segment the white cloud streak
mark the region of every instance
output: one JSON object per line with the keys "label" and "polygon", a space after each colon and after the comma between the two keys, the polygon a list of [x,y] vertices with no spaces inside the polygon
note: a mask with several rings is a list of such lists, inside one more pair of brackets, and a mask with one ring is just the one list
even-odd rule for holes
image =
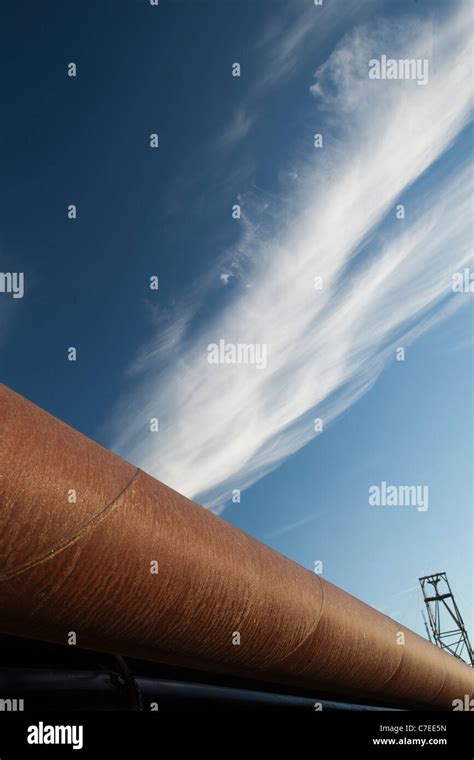
{"label": "white cloud streak", "polygon": [[264,540],[269,540],[286,534],[301,527],[305,526],[317,520],[322,519],[320,514],[315,515],[310,515],[297,521],[292,522],[285,525],[281,527],[276,529],[264,537]]}
{"label": "white cloud streak", "polygon": [[237,106],[220,138],[222,147],[234,147],[246,137],[257,122],[261,100],[290,80],[305,61],[308,55],[318,49],[329,36],[345,25],[360,17],[376,6],[377,0],[352,0],[349,6],[345,0],[334,0],[321,6],[316,6],[306,0],[293,0],[293,3],[284,3],[269,13],[268,21],[254,47],[259,59],[259,66],[254,72],[248,90]]}
{"label": "white cloud streak", "polygon": [[[450,147],[470,118],[470,76],[469,27],[460,14],[435,31],[429,21],[408,25],[379,24],[354,31],[316,72],[318,117],[325,126],[325,147],[304,159],[270,232],[260,224],[245,238],[253,260],[246,287],[226,289],[227,301],[188,339],[178,331],[173,360],[163,370],[158,353],[148,352],[148,361],[139,365],[143,375],[119,406],[120,429],[111,436],[114,449],[187,496],[198,498],[218,510],[234,488],[245,489],[313,438],[313,418],[322,417],[326,426],[370,388],[399,345],[406,347],[427,329],[466,302],[462,295],[451,294],[451,275],[469,262],[471,237],[470,218],[471,172],[453,168],[410,203],[405,220],[379,227],[402,195]],[[367,78],[367,61],[379,52],[400,57],[430,57],[430,82],[422,88],[412,81],[374,81]],[[264,372],[249,366],[207,364],[207,345],[223,339],[239,343],[267,343],[269,364]],[[160,433],[148,433],[147,421],[159,416]],[[323,291],[314,290],[314,276],[323,276]]]}

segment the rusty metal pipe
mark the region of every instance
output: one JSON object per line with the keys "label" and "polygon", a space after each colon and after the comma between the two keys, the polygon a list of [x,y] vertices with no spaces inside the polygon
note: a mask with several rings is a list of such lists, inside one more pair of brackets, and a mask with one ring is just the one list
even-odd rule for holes
{"label": "rusty metal pipe", "polygon": [[74,633],[79,647],[309,689],[354,700],[361,699],[408,707],[452,708],[452,701],[473,694],[473,670],[401,625],[237,529],[111,453],[0,384],[0,632],[7,634],[66,644]]}

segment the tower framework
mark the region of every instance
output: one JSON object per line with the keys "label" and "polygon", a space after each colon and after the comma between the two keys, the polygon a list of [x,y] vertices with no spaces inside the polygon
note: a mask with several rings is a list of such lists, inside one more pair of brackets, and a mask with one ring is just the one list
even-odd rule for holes
{"label": "tower framework", "polygon": [[428,619],[433,641],[438,646],[474,667],[474,655],[464,623],[449,583],[446,572],[441,572],[419,578],[428,615]]}

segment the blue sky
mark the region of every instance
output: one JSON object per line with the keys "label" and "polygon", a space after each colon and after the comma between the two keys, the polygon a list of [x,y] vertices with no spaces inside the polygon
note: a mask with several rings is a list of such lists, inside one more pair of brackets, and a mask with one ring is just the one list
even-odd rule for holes
{"label": "blue sky", "polygon": [[[446,570],[471,633],[473,624],[472,423],[472,293],[452,293],[452,275],[472,265],[470,222],[472,135],[470,130],[469,7],[465,2],[359,0],[351,3],[259,0],[161,0],[157,8],[142,0],[52,3],[47,9],[29,0],[3,13],[1,159],[3,178],[0,211],[0,271],[25,273],[25,298],[0,293],[0,368],[2,381],[75,427],[310,569],[320,559],[324,577],[423,634],[418,575]],[[429,82],[369,80],[368,60],[382,56],[429,60]],[[429,486],[429,508],[368,506],[368,487],[382,483]],[[268,346],[267,367],[208,364],[207,345],[220,340]],[[159,149],[149,147],[149,134],[159,133]],[[67,77],[67,63],[77,63],[77,77]],[[77,220],[66,218],[70,203],[77,205]],[[69,346],[77,347],[77,362],[67,361]],[[150,432],[149,419],[159,418],[159,433]],[[149,290],[152,275],[159,276],[159,291]],[[323,419],[323,431],[315,436],[314,419]],[[234,62],[241,64],[241,77],[231,76]],[[241,219],[232,219],[233,205],[240,204]],[[398,204],[405,205],[405,219],[395,216]],[[314,147],[314,134],[323,135],[323,147]],[[406,349],[404,362],[395,359],[399,347]],[[240,503],[231,502],[234,489],[240,489]]]}

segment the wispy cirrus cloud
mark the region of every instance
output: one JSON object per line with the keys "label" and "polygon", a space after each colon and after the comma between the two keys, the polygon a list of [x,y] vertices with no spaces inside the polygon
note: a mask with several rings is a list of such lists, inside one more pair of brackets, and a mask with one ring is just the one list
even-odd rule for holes
{"label": "wispy cirrus cloud", "polygon": [[276,5],[268,15],[268,20],[251,50],[258,59],[258,66],[253,69],[250,85],[232,114],[220,137],[220,144],[224,147],[236,147],[249,133],[257,122],[262,100],[291,79],[295,73],[324,41],[334,33],[375,6],[377,0],[352,0],[349,6],[344,0],[337,0],[317,6],[304,0],[297,0],[292,3],[283,2],[280,6]]}
{"label": "wispy cirrus cloud", "polygon": [[301,519],[297,521],[294,521],[274,530],[268,534],[264,536],[264,539],[268,541],[269,540],[281,536],[305,526],[321,518],[321,514],[313,514]]}
{"label": "wispy cirrus cloud", "polygon": [[[395,345],[407,346],[430,327],[466,302],[450,290],[452,274],[470,261],[470,214],[471,172],[452,166],[412,199],[404,221],[387,222],[386,215],[417,180],[446,152],[470,119],[470,32],[461,14],[454,14],[440,29],[434,29],[429,21],[365,26],[350,34],[318,69],[313,89],[319,108],[315,118],[325,135],[324,147],[302,158],[290,190],[267,224],[246,225],[244,241],[248,259],[245,280],[225,289],[226,299],[199,324],[180,326],[173,343],[174,355],[163,364],[160,353],[146,348],[139,359],[141,376],[119,405],[120,428],[110,434],[114,448],[169,485],[218,509],[234,488],[245,489],[314,437],[313,419],[321,416],[326,426],[368,390],[394,355]],[[430,83],[423,88],[412,81],[372,81],[367,78],[367,61],[379,52],[402,57],[430,57]],[[222,339],[237,343],[266,343],[269,363],[264,371],[241,365],[214,365],[207,363],[207,346]],[[160,434],[148,433],[147,421],[154,416],[160,419]],[[314,290],[314,277],[322,277],[323,290]]]}

